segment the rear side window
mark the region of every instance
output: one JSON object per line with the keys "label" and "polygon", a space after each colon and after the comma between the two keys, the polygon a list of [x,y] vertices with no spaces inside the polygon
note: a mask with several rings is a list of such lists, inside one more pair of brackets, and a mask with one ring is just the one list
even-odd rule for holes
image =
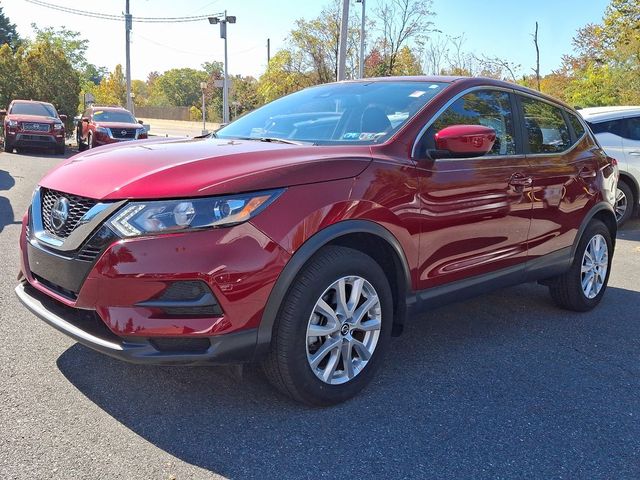
{"label": "rear side window", "polygon": [[568,111],[569,122],[570,122],[576,136],[576,139],[579,139],[585,132],[584,126],[583,125],[577,117],[573,113],[569,112]]}
{"label": "rear side window", "polygon": [[496,131],[496,140],[491,151],[486,155],[510,155],[515,154],[515,148],[513,118],[510,97],[507,92],[486,90],[481,90],[469,93],[461,97],[443,112],[429,128],[427,132],[427,148],[434,148],[434,135],[443,128],[454,125],[480,125],[492,128]]}
{"label": "rear side window", "polygon": [[521,97],[524,114],[526,132],[529,148],[529,152],[533,154],[548,153],[558,153],[568,149],[571,145],[571,140],[568,126],[565,121],[561,109],[549,103],[527,97]]}
{"label": "rear side window", "polygon": [[609,133],[616,135],[621,137],[624,136],[624,119],[614,120],[603,122],[593,123],[589,123],[590,127],[594,134]]}

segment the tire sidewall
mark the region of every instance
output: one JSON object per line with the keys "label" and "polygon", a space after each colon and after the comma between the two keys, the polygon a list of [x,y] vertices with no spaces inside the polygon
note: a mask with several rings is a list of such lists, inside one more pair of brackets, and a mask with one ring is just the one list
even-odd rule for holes
{"label": "tire sidewall", "polygon": [[[380,366],[389,342],[393,319],[392,295],[385,274],[375,261],[359,251],[348,249],[352,252],[346,262],[332,263],[319,274],[314,276],[311,286],[303,295],[285,301],[285,316],[298,320],[294,328],[294,345],[289,345],[290,351],[288,357],[290,361],[288,367],[292,377],[297,380],[297,389],[312,403],[325,405],[344,401],[358,393],[371,379]],[[362,371],[351,380],[346,383],[338,385],[330,385],[325,383],[316,376],[308,363],[306,347],[308,322],[315,304],[325,290],[339,278],[356,275],[367,280],[376,291],[380,300],[382,320],[381,330],[374,353]],[[303,268],[298,277],[303,281],[310,273],[309,269]]]}

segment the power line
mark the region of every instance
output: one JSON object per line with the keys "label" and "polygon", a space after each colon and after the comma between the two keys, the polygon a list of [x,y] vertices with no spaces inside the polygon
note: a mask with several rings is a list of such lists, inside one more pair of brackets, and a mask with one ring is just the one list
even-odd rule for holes
{"label": "power line", "polygon": [[[23,0],[28,3],[71,14],[87,17],[113,21],[122,21],[125,17],[122,15],[107,14],[98,12],[86,11],[49,3],[42,0]],[[220,12],[216,14],[201,15],[180,17],[142,17],[136,16],[132,18],[133,21],[141,23],[182,23],[202,21],[212,16],[221,15]]]}

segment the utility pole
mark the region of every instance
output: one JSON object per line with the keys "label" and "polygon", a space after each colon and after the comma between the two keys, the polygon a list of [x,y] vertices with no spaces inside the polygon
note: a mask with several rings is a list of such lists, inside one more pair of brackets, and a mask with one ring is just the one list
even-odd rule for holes
{"label": "utility pole", "polygon": [[359,77],[360,79],[364,78],[364,73],[365,51],[365,22],[366,18],[365,13],[365,0],[356,0],[356,3],[362,3],[361,20],[360,40],[359,71]]}
{"label": "utility pole", "polygon": [[132,111],[131,84],[131,76],[130,53],[130,34],[132,27],[132,16],[130,13],[130,0],[126,0],[125,21],[125,32],[126,54],[126,108],[130,111]]}
{"label": "utility pole", "polygon": [[268,68],[270,61],[270,38],[268,38],[267,41],[267,68]]}
{"label": "utility pole", "polygon": [[340,81],[345,79],[346,75],[346,54],[347,44],[348,26],[349,4],[349,0],[343,0],[343,4],[341,22],[338,57],[337,80]]}
{"label": "utility pole", "polygon": [[236,16],[227,16],[227,12],[226,9],[222,18],[218,17],[208,17],[209,23],[212,24],[220,24],[220,38],[224,39],[224,72],[223,95],[223,123],[229,123],[229,96],[228,87],[229,83],[228,70],[227,37],[227,23],[236,23]]}
{"label": "utility pole", "polygon": [[207,87],[207,82],[201,82],[200,85],[202,93],[202,118],[203,122],[202,135],[207,135],[208,133],[207,129],[206,128],[206,114],[205,95],[205,91]]}

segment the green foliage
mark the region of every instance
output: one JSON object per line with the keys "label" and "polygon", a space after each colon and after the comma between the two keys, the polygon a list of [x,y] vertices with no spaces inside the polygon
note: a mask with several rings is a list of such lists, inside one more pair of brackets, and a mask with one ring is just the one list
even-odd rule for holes
{"label": "green foliage", "polygon": [[0,46],[0,109],[6,108],[12,99],[21,95],[24,83],[20,71],[20,63],[22,51],[15,53],[10,48],[9,44],[6,43]]}
{"label": "green foliage", "polygon": [[20,42],[20,39],[18,35],[16,30],[16,26],[10,22],[9,18],[4,15],[2,6],[0,6],[0,46],[7,44],[13,49],[17,48]]}
{"label": "green foliage", "polygon": [[260,77],[257,87],[257,92],[262,103],[268,103],[280,97],[312,85],[316,84],[316,78],[314,75],[304,71],[301,64],[302,60],[299,54],[286,49],[285,48],[272,57],[266,72]]}
{"label": "green foliage", "polygon": [[202,119],[202,113],[201,109],[195,106],[191,106],[189,109],[190,120],[195,121],[201,121]]}
{"label": "green foliage", "polygon": [[183,68],[179,69],[170,69],[157,79],[156,86],[165,98],[169,101],[171,105],[180,106],[186,106],[197,105],[201,98],[201,90],[200,83],[207,80],[207,76],[206,72],[189,68]]}
{"label": "green foliage", "polygon": [[24,80],[23,88],[20,93],[22,97],[37,100],[47,101],[53,103],[61,114],[66,114],[69,118],[68,123],[70,124],[78,109],[80,89],[80,78],[62,49],[57,45],[45,40],[41,40],[31,43],[23,56],[19,54],[19,66],[20,74]]}

